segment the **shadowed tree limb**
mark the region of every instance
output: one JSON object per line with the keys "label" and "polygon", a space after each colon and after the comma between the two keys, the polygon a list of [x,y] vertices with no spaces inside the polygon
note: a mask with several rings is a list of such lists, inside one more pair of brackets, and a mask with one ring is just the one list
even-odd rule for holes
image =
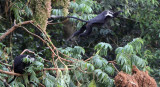
{"label": "shadowed tree limb", "polygon": [[7,29],[7,33],[6,31],[1,37],[0,35],[0,42],[2,40],[16,29],[22,25],[29,24],[29,23],[33,23],[33,21],[31,19],[30,21],[26,21],[16,24],[8,30]]}

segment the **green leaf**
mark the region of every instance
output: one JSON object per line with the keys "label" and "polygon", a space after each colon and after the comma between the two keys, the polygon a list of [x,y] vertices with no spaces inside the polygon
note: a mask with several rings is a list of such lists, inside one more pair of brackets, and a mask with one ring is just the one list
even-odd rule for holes
{"label": "green leaf", "polygon": [[91,72],[92,71],[95,69],[93,65],[89,63],[86,63],[85,66],[87,69],[87,71]]}
{"label": "green leaf", "polygon": [[85,52],[85,51],[82,47],[78,46],[75,46],[73,50],[75,53],[80,54],[82,53],[83,55]]}
{"label": "green leaf", "polygon": [[96,87],[96,85],[95,80],[93,80],[89,83],[88,87]]}
{"label": "green leaf", "polygon": [[51,75],[48,73],[46,73],[46,77],[43,77],[44,81],[46,87],[54,87],[55,83],[55,77]]}
{"label": "green leaf", "polygon": [[131,66],[126,64],[126,65],[123,66],[122,69],[123,70],[127,73],[130,73],[131,71]]}
{"label": "green leaf", "polygon": [[96,69],[94,72],[98,79],[98,81],[104,83],[108,86],[112,86],[114,81],[112,80],[114,79],[109,78],[108,74],[107,74],[100,69]]}
{"label": "green leaf", "polygon": [[112,66],[108,65],[105,67],[105,71],[109,74],[112,74],[113,75],[115,70]]}
{"label": "green leaf", "polygon": [[135,51],[133,51],[133,46],[128,44],[124,47],[124,52],[129,53],[127,54],[131,54]]}
{"label": "green leaf", "polygon": [[96,54],[98,54],[102,56],[105,55],[103,56],[107,56],[107,52],[108,50],[112,50],[112,46],[110,44],[102,42],[99,43],[93,48],[98,51],[97,52]]}
{"label": "green leaf", "polygon": [[30,81],[34,82],[35,83],[39,83],[39,79],[36,77],[36,73],[34,72],[31,73]]}
{"label": "green leaf", "polygon": [[102,67],[102,62],[104,62],[99,59],[102,58],[98,55],[94,55],[96,56],[93,56],[93,62],[96,66],[101,67]]}

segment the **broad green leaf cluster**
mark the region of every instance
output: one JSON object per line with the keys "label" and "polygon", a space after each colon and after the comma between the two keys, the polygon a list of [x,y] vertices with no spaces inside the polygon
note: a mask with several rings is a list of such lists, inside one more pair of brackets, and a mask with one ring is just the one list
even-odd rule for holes
{"label": "broad green leaf cluster", "polygon": [[131,73],[132,66],[134,65],[142,67],[145,67],[147,63],[146,60],[145,60],[137,55],[140,55],[141,53],[141,48],[143,44],[143,40],[139,38],[138,38],[134,39],[134,40],[123,47],[118,47],[116,50],[116,55],[117,53],[116,59],[117,63],[121,65],[121,69],[128,73]]}

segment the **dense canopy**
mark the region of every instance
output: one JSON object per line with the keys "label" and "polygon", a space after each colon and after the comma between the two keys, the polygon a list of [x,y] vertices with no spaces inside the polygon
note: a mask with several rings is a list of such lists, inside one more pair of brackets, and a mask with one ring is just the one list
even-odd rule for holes
{"label": "dense canopy", "polygon": [[[116,87],[156,87],[160,86],[160,14],[160,0],[0,0],[0,87]],[[102,23],[94,22],[96,26],[92,26],[92,32],[84,37],[76,36],[72,38],[71,37],[75,32],[83,28],[87,28],[88,26],[86,22],[77,20],[74,17],[88,21],[92,19],[105,10],[113,12],[122,11],[119,15],[113,18],[108,18]],[[35,58],[34,62],[29,58],[25,57],[21,62],[30,64],[24,67],[25,74],[15,73],[14,70],[14,60],[18,55],[22,55],[25,54]],[[12,83],[8,83],[14,76],[17,77]],[[53,16],[56,18],[51,18],[51,15]]]}

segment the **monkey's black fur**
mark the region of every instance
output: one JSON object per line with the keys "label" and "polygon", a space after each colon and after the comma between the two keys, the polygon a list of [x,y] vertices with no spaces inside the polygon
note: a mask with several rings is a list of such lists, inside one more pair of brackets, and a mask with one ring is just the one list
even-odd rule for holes
{"label": "monkey's black fur", "polygon": [[[29,63],[25,63],[23,62],[23,58],[27,57],[28,56],[28,58],[32,58],[28,55],[18,55],[20,56],[15,57],[14,62],[14,72],[17,73],[22,74],[26,71],[24,71],[25,67],[29,66],[31,64]],[[10,81],[7,83],[9,84],[15,80],[16,76],[14,76],[14,78]]]}
{"label": "monkey's black fur", "polygon": [[[108,10],[109,11],[104,11],[92,19],[87,21],[74,17],[70,16],[67,16],[67,18],[73,18],[79,20],[83,22],[87,22],[80,28],[81,29],[77,31],[67,40],[69,40],[75,36],[76,36],[80,35],[78,36],[83,37],[89,35],[92,31],[92,27],[96,25],[103,25],[108,18],[113,18],[118,16],[122,11],[119,11],[114,13]],[[51,16],[51,20],[53,18],[66,18],[63,16]]]}
{"label": "monkey's black fur", "polygon": [[80,35],[78,36],[83,37],[89,35],[92,31],[92,27],[96,25],[103,25],[108,18],[112,18],[118,16],[118,14],[119,14],[123,11],[120,11],[113,13],[109,11],[104,11],[98,15],[94,18],[90,20],[82,26],[80,30],[76,31],[71,37],[71,38],[75,36],[76,36]]}

